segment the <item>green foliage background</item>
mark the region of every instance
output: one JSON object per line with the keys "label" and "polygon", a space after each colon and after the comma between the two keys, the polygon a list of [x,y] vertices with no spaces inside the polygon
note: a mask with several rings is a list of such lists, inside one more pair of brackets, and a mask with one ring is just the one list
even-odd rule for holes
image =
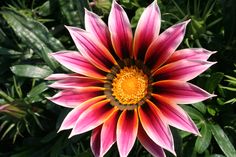
{"label": "green foliage background", "polygon": [[[92,1],[82,0],[0,0],[0,19],[0,138],[0,157],[87,157],[92,156],[89,144],[90,136],[91,132],[68,139],[70,131],[57,132],[62,120],[69,111],[68,109],[57,106],[46,99],[47,96],[51,96],[57,92],[47,87],[50,82],[45,81],[44,78],[53,73],[64,72],[69,72],[53,60],[49,54],[53,52],[65,49],[72,50],[76,49],[64,25],[70,25],[84,28],[84,8],[91,10],[100,15],[106,22],[108,16],[111,4],[111,0],[96,0]],[[196,123],[201,133],[202,137],[197,137],[188,133],[172,128],[174,136],[177,157],[235,157],[236,135],[236,47],[236,4],[234,0],[157,0],[162,14],[162,31],[175,23],[191,18],[191,22],[188,26],[184,41],[179,48],[194,47],[203,47],[210,50],[218,52],[211,57],[210,60],[219,62],[200,76],[192,81],[196,84],[209,92],[217,95],[217,97],[201,103],[186,105],[182,106],[188,113]],[[146,6],[152,2],[152,0],[120,0],[119,3],[125,8],[131,21],[132,27],[135,30],[139,17]],[[131,157],[142,156],[150,156],[137,141],[129,156]],[[115,145],[105,156],[119,156]],[[172,155],[166,152],[168,157],[172,157]]]}

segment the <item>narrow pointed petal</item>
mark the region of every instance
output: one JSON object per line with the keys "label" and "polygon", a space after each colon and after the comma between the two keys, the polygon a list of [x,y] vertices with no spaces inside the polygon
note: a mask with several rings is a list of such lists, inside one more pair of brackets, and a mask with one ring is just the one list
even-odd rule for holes
{"label": "narrow pointed petal", "polygon": [[136,110],[131,111],[125,110],[124,110],[121,115],[118,121],[116,134],[117,136],[117,144],[120,156],[123,157],[127,157],[133,146],[135,142],[137,134],[138,128],[138,115]]}
{"label": "narrow pointed petal", "polygon": [[185,59],[186,60],[196,60],[207,61],[207,59],[213,54],[217,52],[215,51],[210,51],[203,48],[188,48],[186,49],[182,49],[175,52],[173,54],[167,61],[166,63],[169,63]]}
{"label": "narrow pointed petal", "polygon": [[95,128],[103,123],[118,110],[118,109],[114,107],[109,104],[109,100],[106,99],[106,100],[101,101],[88,108],[87,110],[83,112],[77,121],[75,126],[72,131],[70,137],[79,134],[89,131]]}
{"label": "narrow pointed petal", "polygon": [[98,79],[90,78],[81,76],[77,76],[79,77],[69,78],[57,81],[50,85],[49,86],[53,88],[62,89],[79,89],[79,87],[82,91],[84,87],[85,91],[86,89],[93,88],[97,88],[95,87],[99,88],[103,87],[103,85],[104,81]]}
{"label": "narrow pointed petal", "polygon": [[175,80],[188,81],[196,77],[200,74],[207,70],[210,67],[215,64],[215,62],[211,62],[194,60],[180,60],[166,65],[154,72],[154,78],[155,76],[157,80]]}
{"label": "narrow pointed petal", "polygon": [[93,153],[95,157],[101,157],[100,155],[100,151],[101,135],[101,131],[102,125],[99,126],[92,131],[92,134],[90,140],[90,146]]}
{"label": "narrow pointed petal", "polygon": [[166,30],[162,33],[160,35],[157,39],[152,42],[147,51],[144,62],[149,65],[152,69],[152,71],[154,71],[168,60],[170,56],[174,53],[177,47],[179,46],[183,39],[185,34],[186,27],[189,22],[189,20],[175,25],[174,25]]}
{"label": "narrow pointed petal", "polygon": [[122,7],[114,0],[112,6],[108,20],[108,25],[111,36],[111,41],[117,55],[120,59],[127,58],[132,55],[132,32],[129,20],[127,15]]}
{"label": "narrow pointed petal", "polygon": [[106,153],[116,141],[116,130],[117,122],[119,117],[119,113],[117,112],[113,114],[109,119],[105,121],[102,127],[101,134],[101,143],[100,156],[104,156]]}
{"label": "narrow pointed petal", "polygon": [[168,99],[169,98],[162,97],[156,94],[151,95],[155,98],[156,102],[155,102],[158,106],[165,118],[168,124],[173,126],[179,129],[190,132],[194,134],[199,135],[199,133],[198,129],[194,123],[191,119],[182,108]]}
{"label": "narrow pointed petal", "polygon": [[77,48],[83,56],[96,66],[98,68],[106,72],[108,72],[110,71],[110,67],[117,63],[113,57],[104,45],[97,40],[94,40],[94,36],[92,34],[85,31],[79,28],[73,27],[68,27],[67,25],[67,28]]}
{"label": "narrow pointed petal", "polygon": [[86,76],[98,78],[103,79],[105,78],[104,74],[97,68],[89,62],[81,55],[77,52],[73,51],[61,51],[51,55],[60,63],[64,66],[72,71],[82,75],[86,75]]}
{"label": "narrow pointed petal", "polygon": [[150,138],[151,139],[158,145],[167,150],[175,154],[174,147],[173,138],[170,130],[167,124],[164,120],[164,117],[161,112],[151,101],[147,100],[147,104],[139,107],[138,112],[139,110],[139,115],[140,121],[145,131]]}
{"label": "narrow pointed petal", "polygon": [[167,80],[163,81],[159,81],[152,84],[155,89],[156,90],[152,92],[161,96],[165,97],[178,104],[188,104],[200,102],[205,100],[214,96],[215,95],[212,95],[200,88],[190,83],[182,81],[172,80]]}
{"label": "narrow pointed petal", "polygon": [[142,126],[140,124],[138,132],[138,139],[145,149],[155,157],[166,157],[164,152],[162,148],[153,141],[146,133]]}
{"label": "narrow pointed petal", "polygon": [[75,126],[76,122],[81,114],[87,109],[91,106],[98,102],[99,102],[105,99],[107,97],[105,96],[97,96],[99,97],[95,97],[88,100],[80,104],[75,108],[71,111],[69,113],[65,118],[62,123],[60,128],[59,131],[64,130],[71,129]]}
{"label": "narrow pointed petal", "polygon": [[72,74],[52,74],[45,78],[45,80],[59,80],[71,78],[79,78],[83,75],[81,75],[74,73]]}
{"label": "narrow pointed petal", "polygon": [[103,95],[103,91],[95,91],[93,92],[89,91],[85,92],[81,92],[76,89],[72,90],[63,90],[58,93],[52,97],[47,99],[61,106],[70,108],[74,108],[83,102],[88,100],[94,97],[98,96]]}
{"label": "narrow pointed petal", "polygon": [[112,47],[111,46],[110,34],[107,26],[100,17],[92,12],[91,12],[86,9],[85,10],[85,27],[86,31],[91,33],[94,34],[95,38],[101,42],[108,50]]}
{"label": "narrow pointed petal", "polygon": [[161,20],[161,16],[159,8],[157,4],[156,0],[146,8],[142,14],[137,25],[134,38],[134,47],[133,45],[134,51],[134,58],[137,59],[143,59],[147,50],[149,46],[156,37],[158,37],[160,29]]}

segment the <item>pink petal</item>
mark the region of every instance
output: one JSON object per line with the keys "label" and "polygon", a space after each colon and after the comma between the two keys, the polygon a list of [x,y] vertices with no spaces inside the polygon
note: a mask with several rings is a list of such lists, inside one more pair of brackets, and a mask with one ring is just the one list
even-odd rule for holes
{"label": "pink petal", "polygon": [[148,67],[152,67],[152,71],[154,71],[159,67],[166,62],[180,44],[182,41],[185,34],[186,27],[189,22],[189,20],[175,25],[174,25],[166,30],[162,33],[161,33],[159,37],[154,40],[149,47],[145,56],[145,58],[144,62],[150,66]]}
{"label": "pink petal", "polygon": [[165,154],[162,148],[153,141],[146,133],[142,126],[140,124],[138,132],[138,138],[140,142],[146,150],[150,153],[155,157],[165,157]]}
{"label": "pink petal", "polygon": [[110,106],[109,101],[111,100],[106,99],[97,103],[90,107],[81,114],[75,125],[75,126],[72,131],[70,137],[72,137],[72,136],[86,132],[95,128],[103,123],[118,110],[115,106],[114,108],[111,104]]}
{"label": "pink petal", "polygon": [[89,62],[81,55],[77,52],[73,51],[62,51],[52,54],[52,55],[57,61],[67,68],[79,74],[102,79],[107,78],[103,75],[105,74]]}
{"label": "pink petal", "polygon": [[134,51],[134,57],[135,59],[139,58],[143,59],[147,50],[149,46],[156,37],[158,37],[160,29],[161,20],[160,11],[156,1],[152,1],[154,2],[151,4],[145,9],[140,18],[135,32],[134,41],[134,47],[133,45]]}
{"label": "pink petal", "polygon": [[117,136],[117,144],[120,156],[123,157],[127,157],[133,146],[135,142],[137,134],[138,128],[138,116],[137,111],[136,109],[132,111],[126,110],[123,111],[118,121],[116,134]]}
{"label": "pink petal", "polygon": [[114,0],[112,6],[108,20],[108,24],[109,30],[111,34],[111,38],[112,44],[114,48],[116,53],[119,57],[120,59],[127,58],[128,58],[130,54],[131,57],[132,49],[132,32],[129,20],[127,15],[121,6]]}
{"label": "pink petal", "polygon": [[94,92],[89,91],[81,92],[76,89],[71,90],[67,89],[69,90],[64,90],[58,93],[52,97],[47,99],[61,106],[70,108],[74,108],[79,105],[83,102],[88,100],[94,97],[101,95],[103,95],[103,91],[92,91]]}
{"label": "pink petal", "polygon": [[72,74],[52,74],[45,78],[45,80],[59,80],[71,78],[79,78],[83,75],[81,75],[74,73]]}
{"label": "pink petal", "polygon": [[90,78],[81,76],[77,76],[79,77],[69,78],[57,81],[50,85],[49,86],[53,88],[62,89],[69,89],[73,88],[75,89],[79,89],[83,90],[83,88],[86,89],[93,88],[91,87],[95,88],[99,88],[103,87],[104,83],[104,81],[98,79]]}
{"label": "pink petal", "polygon": [[165,120],[161,112],[151,101],[147,100],[147,104],[145,105],[140,106],[138,110],[139,112],[139,117],[142,125],[145,131],[150,138],[151,139],[158,145],[167,150],[175,154],[174,147],[173,138],[170,130],[167,124],[164,120]]}
{"label": "pink petal", "polygon": [[173,54],[166,62],[167,63],[169,63],[177,61],[184,59],[189,60],[200,60],[205,61],[213,54],[217,52],[215,51],[211,51],[201,48],[188,48],[186,49],[182,49],[175,52]]}
{"label": "pink petal", "polygon": [[194,123],[191,119],[182,108],[168,99],[169,98],[162,97],[156,94],[151,95],[154,97],[156,101],[155,103],[161,111],[164,116],[165,116],[167,123],[173,126],[182,130],[186,131],[199,135],[199,133],[198,129]]}
{"label": "pink petal", "polygon": [[100,17],[92,12],[91,12],[86,9],[85,10],[85,25],[86,31],[91,33],[94,34],[95,38],[101,42],[108,50],[112,47],[110,38],[110,34],[107,26]]}
{"label": "pink petal", "polygon": [[67,25],[66,29],[67,28],[77,48],[83,56],[87,59],[97,67],[102,70],[106,72],[109,72],[111,67],[115,64],[117,64],[114,58],[113,57],[104,45],[97,40],[94,40],[94,36],[92,34],[85,31],[79,28],[73,27],[68,27]]}
{"label": "pink petal", "polygon": [[71,111],[69,113],[65,118],[62,123],[60,128],[59,131],[64,130],[70,129],[74,127],[76,123],[76,122],[81,114],[87,109],[91,106],[98,102],[99,102],[105,99],[107,97],[105,96],[97,96],[99,97],[95,97],[84,102],[80,104],[75,108]]}
{"label": "pink petal", "polygon": [[200,61],[194,60],[184,60],[177,61],[166,65],[154,72],[153,76],[158,80],[175,80],[188,81],[196,77],[200,74],[204,72],[206,70],[211,66],[215,64],[215,62]]}
{"label": "pink petal", "polygon": [[102,127],[101,134],[101,145],[100,156],[104,156],[106,153],[111,147],[115,142],[116,140],[116,129],[117,123],[119,116],[118,112],[117,112],[113,114],[109,119],[105,121]]}
{"label": "pink petal", "polygon": [[101,156],[100,155],[100,148],[101,138],[100,134],[101,136],[101,131],[102,125],[99,126],[92,131],[92,133],[91,137],[90,142],[91,149],[95,157],[103,157]]}
{"label": "pink petal", "polygon": [[163,81],[160,81],[153,83],[154,91],[152,92],[161,96],[165,97],[178,104],[187,104],[196,103],[202,101],[203,101],[214,96],[215,95],[212,95],[198,87],[190,83],[182,81],[172,80],[167,80]]}

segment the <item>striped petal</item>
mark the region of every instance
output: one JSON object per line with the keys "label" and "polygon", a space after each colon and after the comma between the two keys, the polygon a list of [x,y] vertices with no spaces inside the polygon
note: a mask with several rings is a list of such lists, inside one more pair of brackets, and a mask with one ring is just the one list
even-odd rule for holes
{"label": "striped petal", "polygon": [[117,112],[118,109],[114,107],[109,104],[109,100],[106,99],[97,103],[90,107],[81,114],[75,125],[75,126],[72,131],[70,137],[79,134],[89,131],[95,128],[105,122],[110,116],[116,112]]}
{"label": "striped petal", "polygon": [[85,27],[86,31],[91,33],[94,34],[95,38],[101,42],[108,50],[112,47],[110,38],[110,34],[107,26],[100,17],[92,12],[91,12],[86,9],[85,10]]}
{"label": "striped petal", "polygon": [[118,121],[116,134],[117,138],[117,144],[120,156],[123,157],[127,157],[133,146],[135,142],[137,134],[138,128],[138,115],[136,110],[131,111],[125,110],[124,110],[120,116]]}
{"label": "striped petal", "polygon": [[186,27],[189,22],[189,20],[175,25],[174,25],[166,30],[162,33],[160,35],[157,39],[152,42],[147,51],[144,62],[149,65],[152,69],[152,71],[154,71],[168,60],[170,56],[174,53],[176,49],[180,44],[182,41],[185,33]]}
{"label": "striped petal", "polygon": [[69,78],[57,81],[50,85],[49,86],[53,88],[62,89],[82,89],[80,90],[92,88],[96,89],[94,88],[99,88],[103,87],[103,85],[104,81],[97,79],[90,78],[81,76],[77,76],[79,77]]}
{"label": "striped petal", "polygon": [[121,6],[114,0],[112,6],[109,16],[108,20],[108,24],[109,30],[111,34],[111,38],[112,44],[114,48],[117,55],[120,59],[127,58],[130,56],[131,56],[132,50],[132,32],[129,20],[127,15]]}
{"label": "striped petal", "polygon": [[90,140],[90,146],[93,153],[95,157],[103,157],[101,156],[100,155],[100,151],[101,135],[101,131],[102,125],[98,126],[97,128],[93,129],[92,134]]}
{"label": "striped petal", "polygon": [[151,101],[147,100],[147,104],[145,105],[140,106],[138,110],[139,111],[139,115],[140,121],[145,131],[150,138],[151,139],[158,145],[167,150],[175,154],[174,147],[173,138],[170,130],[167,124],[164,120],[164,118],[161,112]]}
{"label": "striped petal", "polygon": [[72,78],[79,78],[83,75],[81,75],[74,73],[72,74],[52,74],[45,78],[45,80],[60,80]]}
{"label": "striped petal", "polygon": [[61,52],[53,53],[52,55],[56,60],[64,66],[72,71],[82,75],[86,75],[86,76],[98,78],[103,79],[105,78],[104,73],[97,68],[89,62],[81,55],[77,52],[73,51],[59,51]]}
{"label": "striped petal", "polygon": [[103,95],[103,91],[92,91],[92,92],[88,90],[84,92],[81,92],[76,89],[72,90],[63,90],[58,93],[52,97],[48,98],[51,101],[61,106],[70,108],[74,108],[79,105],[83,102],[88,100],[94,97],[101,95]]}
{"label": "striped petal", "polygon": [[134,51],[134,58],[137,59],[143,59],[148,48],[148,47],[156,37],[158,37],[160,29],[161,20],[160,11],[158,6],[156,0],[146,8],[142,14],[137,25],[134,38],[134,47],[133,45]]}
{"label": "striped petal", "polygon": [[184,60],[177,61],[166,65],[154,72],[153,76],[158,80],[175,80],[188,81],[196,77],[200,74],[204,72],[206,70],[211,66],[215,64],[217,62],[212,62],[193,60]]}
{"label": "striped petal", "polygon": [[110,67],[117,63],[113,57],[104,45],[97,40],[94,40],[94,36],[92,34],[85,31],[79,28],[73,27],[68,27],[67,25],[66,29],[67,28],[77,48],[83,56],[87,59],[97,67],[102,70],[106,72],[108,72],[110,71]]}
{"label": "striped petal", "polygon": [[81,114],[87,109],[91,106],[100,101],[104,100],[107,97],[103,96],[97,96],[99,97],[95,97],[84,102],[80,104],[75,108],[71,111],[69,113],[65,118],[62,123],[60,128],[59,131],[64,130],[70,129],[74,127],[76,123],[76,122]]}
{"label": "striped petal", "polygon": [[166,156],[162,148],[153,141],[146,133],[142,126],[140,124],[138,132],[138,138],[140,142],[146,150],[150,153],[155,157],[164,157]]}
{"label": "striped petal", "polygon": [[102,127],[101,134],[101,141],[100,156],[104,156],[106,153],[111,147],[115,142],[116,140],[116,129],[117,123],[119,116],[118,112],[117,112],[113,114],[109,119],[105,121]]}
{"label": "striped petal", "polygon": [[154,91],[152,92],[161,96],[165,97],[178,104],[188,104],[200,102],[205,100],[214,96],[215,95],[212,95],[198,87],[190,83],[182,81],[170,80],[166,80],[164,81],[160,81],[153,83]]}
{"label": "striped petal", "polygon": [[175,52],[173,54],[167,61],[166,63],[169,63],[185,59],[188,60],[198,60],[205,61],[213,54],[217,52],[215,51],[210,51],[203,48],[189,48],[185,49],[182,49]]}
{"label": "striped petal", "polygon": [[191,119],[182,108],[168,99],[169,98],[162,97],[156,94],[151,95],[155,98],[156,102],[155,102],[158,107],[161,111],[162,113],[165,117],[168,124],[173,126],[179,129],[190,132],[194,134],[199,135],[199,133],[198,129],[194,123]]}

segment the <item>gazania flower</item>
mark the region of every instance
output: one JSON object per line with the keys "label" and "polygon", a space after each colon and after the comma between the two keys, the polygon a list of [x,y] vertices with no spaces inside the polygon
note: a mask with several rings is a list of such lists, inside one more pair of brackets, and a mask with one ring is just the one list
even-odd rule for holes
{"label": "gazania flower", "polygon": [[72,108],[71,112],[66,116],[59,130],[63,130],[72,129],[70,137],[93,130],[91,137],[91,148],[95,156],[100,157],[104,155],[116,141],[120,156],[124,157],[128,155],[137,139],[143,146],[148,151],[154,156],[162,157],[165,156],[163,148],[175,154],[173,139],[169,125],[199,135],[198,129],[190,118],[178,104],[187,104],[199,102],[214,96],[194,85],[187,82],[206,70],[215,63],[206,61],[213,52],[200,48],[176,50],[183,39],[188,21],[174,25],[163,32],[159,34],[161,21],[160,12],[156,2],[155,1],[145,9],[141,16],[133,38],[133,35],[128,17],[122,7],[114,0],[108,20],[108,26],[103,22],[99,16],[85,9],[85,30],[73,27],[67,27],[74,42],[79,51],[60,51],[52,55],[56,60],[70,70],[74,72],[73,74],[53,74],[46,79],[51,80],[57,80],[51,87],[62,90],[50,99],[50,100],[57,104],[68,108]]}

